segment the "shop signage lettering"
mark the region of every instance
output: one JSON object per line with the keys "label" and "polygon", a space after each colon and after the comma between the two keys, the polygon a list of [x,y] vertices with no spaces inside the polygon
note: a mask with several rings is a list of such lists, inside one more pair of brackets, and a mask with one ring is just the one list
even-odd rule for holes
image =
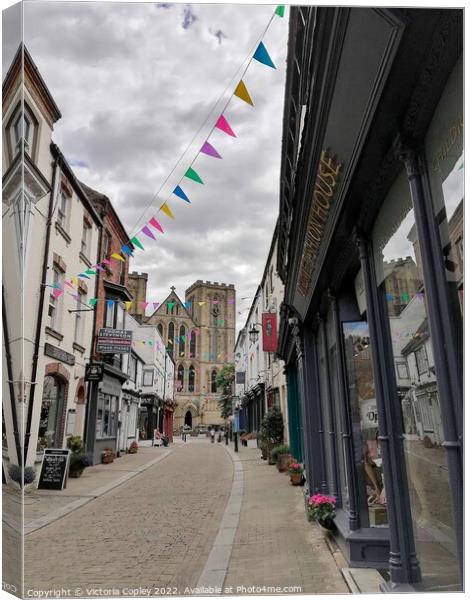
{"label": "shop signage lettering", "polygon": [[122,354],[129,353],[132,345],[132,330],[122,330],[107,328],[103,328],[99,330],[97,341],[96,352],[104,354]]}
{"label": "shop signage lettering", "polygon": [[432,167],[434,172],[440,171],[440,165],[445,159],[448,155],[459,137],[462,133],[464,124],[463,121],[463,116],[459,116],[455,123],[451,126],[447,134],[447,135],[439,149],[433,157],[432,162]]}
{"label": "shop signage lettering", "polygon": [[75,365],[75,356],[63,350],[48,343],[45,343],[44,348],[44,354],[50,357],[54,358],[71,366]]}
{"label": "shop signage lettering", "polygon": [[339,175],[342,164],[336,164],[335,160],[329,156],[327,150],[322,150],[310,208],[297,288],[299,293],[304,296],[307,294],[315,264],[317,259],[335,190],[339,177]]}
{"label": "shop signage lettering", "polygon": [[101,382],[103,379],[104,368],[103,363],[87,363],[85,367],[85,381],[96,381]]}
{"label": "shop signage lettering", "polygon": [[38,489],[43,489],[62,490],[65,484],[68,471],[69,458],[70,454],[70,450],[66,449],[62,449],[46,448],[44,452],[38,483]]}

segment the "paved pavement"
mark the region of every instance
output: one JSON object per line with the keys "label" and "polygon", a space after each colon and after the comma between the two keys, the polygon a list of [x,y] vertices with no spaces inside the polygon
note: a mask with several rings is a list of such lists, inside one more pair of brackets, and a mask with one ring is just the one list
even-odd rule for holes
{"label": "paved pavement", "polygon": [[[49,493],[42,498],[51,503],[51,511],[44,513],[44,507],[28,513],[30,532],[25,538],[25,595],[48,591],[50,597],[145,595],[157,596],[208,593],[200,587],[218,584],[228,594],[272,593],[276,587],[286,593],[347,593],[348,589],[319,530],[305,519],[301,489],[290,486],[289,478],[260,459],[258,450],[241,448],[237,456],[222,444],[211,444],[206,440],[190,440],[188,444],[174,444],[159,462],[151,463],[160,449],[148,449],[96,470],[88,469],[88,481],[83,480],[80,493],[78,480],[67,487],[68,500],[86,499],[86,504],[35,530],[33,525],[68,506],[57,502],[57,495]],[[98,482],[104,490],[97,498]],[[100,471],[107,481],[99,478]],[[128,480],[119,483],[124,475]]]}

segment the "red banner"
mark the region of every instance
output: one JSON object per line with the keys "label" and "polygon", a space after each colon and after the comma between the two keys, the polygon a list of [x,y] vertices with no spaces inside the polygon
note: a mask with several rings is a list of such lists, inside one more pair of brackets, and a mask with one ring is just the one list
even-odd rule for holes
{"label": "red banner", "polygon": [[268,352],[275,352],[277,348],[277,313],[263,313],[262,316],[263,342],[263,351]]}

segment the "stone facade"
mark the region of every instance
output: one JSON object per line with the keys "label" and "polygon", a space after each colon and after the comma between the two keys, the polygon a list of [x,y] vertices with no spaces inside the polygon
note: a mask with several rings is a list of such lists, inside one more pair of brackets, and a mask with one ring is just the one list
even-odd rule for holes
{"label": "stone facade", "polygon": [[[222,425],[218,402],[220,395],[215,383],[215,378],[225,364],[233,363],[233,352],[235,337],[235,320],[236,310],[234,285],[198,280],[185,291],[184,302],[178,297],[174,286],[163,303],[143,322],[157,327],[175,363],[175,400],[177,404],[174,417],[174,430],[179,430],[185,423],[193,428],[199,424],[212,425]],[[135,295],[136,300],[146,301],[141,293]],[[132,281],[141,280],[133,273]],[[130,282],[131,290],[135,291]],[[132,306],[138,305],[137,301]]]}

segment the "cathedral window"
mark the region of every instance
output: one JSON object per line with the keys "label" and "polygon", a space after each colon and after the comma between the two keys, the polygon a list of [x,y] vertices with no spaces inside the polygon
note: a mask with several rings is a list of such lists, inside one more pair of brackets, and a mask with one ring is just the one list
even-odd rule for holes
{"label": "cathedral window", "polygon": [[185,354],[185,339],[186,331],[184,326],[183,325],[180,327],[179,334],[179,356],[184,358]]}
{"label": "cathedral window", "polygon": [[183,364],[179,364],[177,371],[177,392],[179,392],[183,391],[184,385],[184,368]]}
{"label": "cathedral window", "polygon": [[217,375],[217,371],[214,369],[211,374],[211,393],[216,393],[217,391],[217,386],[216,381]]}
{"label": "cathedral window", "polygon": [[171,321],[168,327],[168,351],[171,357],[172,355],[173,357],[174,345],[174,323],[172,322]]}
{"label": "cathedral window", "polygon": [[189,369],[188,387],[188,391],[190,392],[194,392],[195,390],[195,370],[193,365],[191,365]]}
{"label": "cathedral window", "polygon": [[190,357],[195,357],[196,355],[196,337],[195,332],[196,331],[192,330],[190,340]]}

